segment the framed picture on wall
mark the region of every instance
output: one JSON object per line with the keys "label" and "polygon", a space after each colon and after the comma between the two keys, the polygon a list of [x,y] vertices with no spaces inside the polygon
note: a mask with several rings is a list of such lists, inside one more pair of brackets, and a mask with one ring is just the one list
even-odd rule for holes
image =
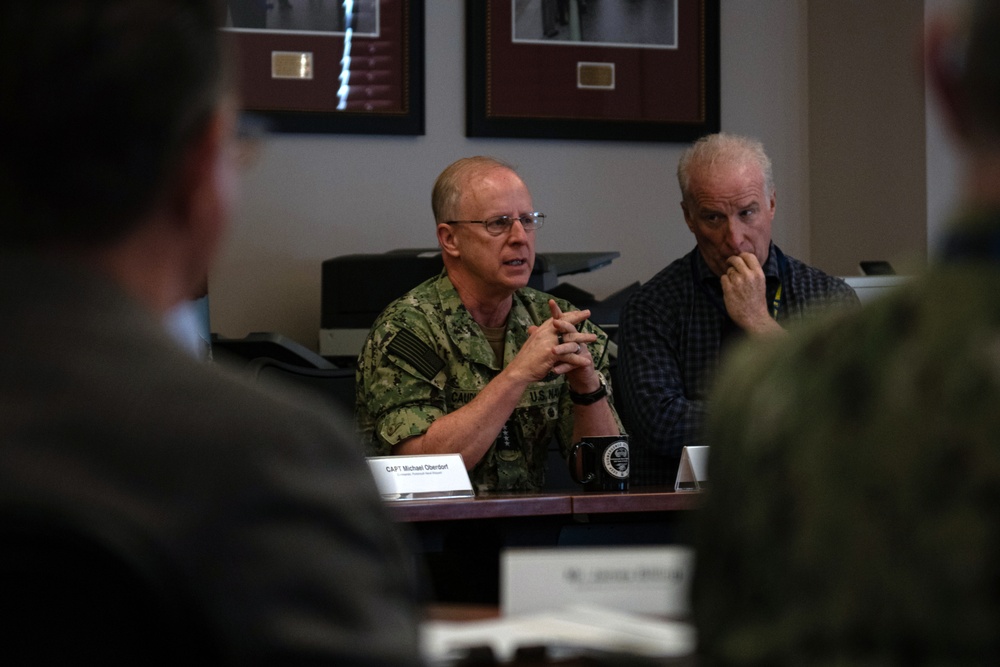
{"label": "framed picture on wall", "polygon": [[393,134],[424,134],[424,0],[228,0],[227,30],[233,33],[239,56],[239,83],[245,109],[266,121],[269,130],[282,132]]}
{"label": "framed picture on wall", "polygon": [[591,139],[688,142],[719,129],[719,0],[467,0],[467,136]]}

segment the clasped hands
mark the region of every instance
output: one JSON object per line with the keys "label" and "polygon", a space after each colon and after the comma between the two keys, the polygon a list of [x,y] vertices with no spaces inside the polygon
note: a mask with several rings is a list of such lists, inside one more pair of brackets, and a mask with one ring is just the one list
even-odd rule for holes
{"label": "clasped hands", "polygon": [[588,345],[597,341],[596,334],[581,332],[576,328],[590,317],[590,310],[571,311],[563,313],[554,300],[548,301],[552,317],[540,325],[528,327],[529,336],[512,363],[522,365],[533,381],[538,381],[547,376],[550,372],[566,376],[572,390],[579,393],[586,393],[596,390],[600,383]]}
{"label": "clasped hands", "polygon": [[762,268],[754,253],[744,252],[727,258],[728,269],[720,278],[726,310],[733,322],[748,333],[764,333],[782,330],[769,313],[766,301],[766,279]]}

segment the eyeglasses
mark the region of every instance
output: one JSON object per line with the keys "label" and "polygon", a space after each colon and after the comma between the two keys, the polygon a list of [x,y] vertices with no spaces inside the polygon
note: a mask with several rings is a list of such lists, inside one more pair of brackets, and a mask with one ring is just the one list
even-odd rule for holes
{"label": "eyeglasses", "polygon": [[459,220],[447,221],[447,224],[466,223],[483,224],[487,232],[493,236],[498,236],[509,231],[515,222],[519,221],[526,232],[531,232],[542,227],[546,216],[542,213],[538,212],[535,212],[517,217],[510,217],[505,215],[492,217],[485,220]]}

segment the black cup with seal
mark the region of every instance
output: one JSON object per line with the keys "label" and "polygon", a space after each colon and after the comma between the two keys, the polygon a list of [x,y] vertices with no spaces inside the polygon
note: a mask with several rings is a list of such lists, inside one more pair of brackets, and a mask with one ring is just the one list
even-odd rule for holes
{"label": "black cup with seal", "polygon": [[620,492],[629,490],[629,466],[630,462],[628,437],[625,435],[586,437],[574,445],[569,455],[568,462],[570,476],[587,491]]}

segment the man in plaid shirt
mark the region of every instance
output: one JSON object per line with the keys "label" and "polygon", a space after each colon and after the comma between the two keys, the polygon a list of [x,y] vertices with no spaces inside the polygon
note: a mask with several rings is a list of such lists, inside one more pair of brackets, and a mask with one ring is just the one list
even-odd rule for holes
{"label": "man in plaid shirt", "polygon": [[858,304],[857,296],[843,280],[828,275],[786,255],[771,240],[771,225],[776,205],[771,163],[759,141],[734,135],[716,134],[700,139],[682,155],[677,169],[685,221],[695,237],[698,247],[662,270],[633,295],[622,312],[619,333],[619,409],[633,443],[632,485],[673,484],[683,447],[700,444],[699,433],[706,409],[705,399],[720,358],[729,341],[748,335],[778,335],[789,322],[818,314],[831,304]]}

